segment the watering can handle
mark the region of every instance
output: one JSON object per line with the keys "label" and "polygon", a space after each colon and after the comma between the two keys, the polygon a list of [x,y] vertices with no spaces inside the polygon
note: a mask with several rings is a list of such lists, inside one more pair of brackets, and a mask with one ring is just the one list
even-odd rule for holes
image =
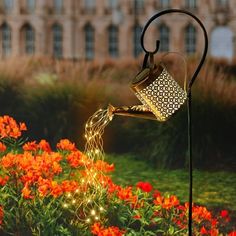
{"label": "watering can handle", "polygon": [[141,44],[142,47],[145,52],[144,60],[143,62],[143,66],[147,63],[148,59],[149,56],[158,52],[160,41],[158,40],[156,40],[156,47],[154,51],[148,51],[144,46],[144,36],[147,29],[150,24],[157,18],[163,15],[171,13],[181,13],[189,16],[193,18],[200,26],[203,32],[204,36],[205,44],[203,53],[200,61],[191,79],[188,83],[188,85],[187,92],[190,93],[191,88],[196,78],[200,71],[201,67],[202,67],[206,57],[208,48],[208,39],[206,30],[203,24],[200,20],[200,19],[190,12],[185,10],[179,9],[168,9],[157,13],[152,16],[145,25],[142,32],[140,40]]}

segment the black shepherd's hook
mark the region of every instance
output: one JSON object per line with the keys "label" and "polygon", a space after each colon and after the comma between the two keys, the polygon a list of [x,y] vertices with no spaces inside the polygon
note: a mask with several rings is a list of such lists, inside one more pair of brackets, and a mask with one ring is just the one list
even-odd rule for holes
{"label": "black shepherd's hook", "polygon": [[148,57],[150,54],[154,54],[158,52],[159,48],[160,41],[158,40],[156,40],[156,47],[154,51],[147,51],[144,45],[144,36],[147,29],[152,22],[153,21],[159,17],[166,14],[173,13],[179,13],[186,14],[190,16],[198,22],[201,27],[202,31],[203,30],[205,42],[205,45],[202,57],[198,66],[191,79],[188,84],[188,90],[192,88],[191,87],[193,84],[203,64],[207,54],[208,46],[208,39],[206,30],[203,24],[198,17],[197,17],[190,12],[185,10],[177,9],[169,9],[159,12],[151,17],[145,25],[141,34],[141,39],[140,37],[141,43],[141,45],[146,54],[144,60],[145,61],[147,61]]}
{"label": "black shepherd's hook", "polygon": [[188,232],[188,236],[192,236],[192,184],[193,180],[192,173],[193,168],[192,161],[192,139],[191,118],[191,88],[205,60],[207,54],[208,46],[208,39],[206,30],[204,26],[200,20],[194,15],[192,13],[185,10],[177,9],[168,9],[163,11],[162,11],[152,16],[145,25],[142,32],[141,37],[141,45],[146,54],[145,55],[143,63],[143,67],[146,67],[147,62],[149,57],[150,56],[158,52],[160,42],[158,39],[156,42],[156,49],[153,51],[149,51],[145,49],[144,44],[144,36],[146,31],[148,27],[151,23],[153,21],[157,18],[163,15],[171,13],[182,13],[188,15],[197,21],[201,27],[204,33],[205,45],[202,57],[191,79],[188,83],[187,92],[187,96],[188,124],[188,144],[189,166],[189,205]]}

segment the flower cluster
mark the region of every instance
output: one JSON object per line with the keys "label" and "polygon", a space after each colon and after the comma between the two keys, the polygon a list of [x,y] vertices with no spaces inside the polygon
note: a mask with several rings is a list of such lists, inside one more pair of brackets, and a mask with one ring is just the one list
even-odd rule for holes
{"label": "flower cluster", "polygon": [[20,123],[18,124],[12,117],[5,115],[0,117],[0,139],[3,138],[11,137],[12,138],[17,138],[21,136],[22,132],[23,131],[27,130],[25,123]]}
{"label": "flower cluster", "polygon": [[112,226],[107,228],[103,227],[100,223],[96,223],[92,226],[92,230],[91,230],[94,235],[101,236],[121,236],[125,234],[125,231],[123,230],[121,230],[117,227]]}
{"label": "flower cluster", "polygon": [[[21,145],[15,140],[21,136],[21,131],[26,130],[24,123],[18,124],[12,117],[4,116],[0,118],[0,133],[1,137],[0,150],[0,233],[5,232],[13,234],[21,232],[23,236],[29,233],[45,235],[73,235],[84,230],[86,235],[107,236],[138,235],[186,235],[188,222],[188,203],[181,204],[178,198],[174,195],[163,195],[148,182],[138,182],[136,186],[121,186],[114,183],[109,175],[114,169],[114,165],[101,160],[93,160],[77,149],[75,144],[66,139],[60,140],[57,145],[57,150],[53,150],[46,140],[27,142]],[[236,232],[226,226],[230,221],[230,216],[227,210],[220,211],[219,215],[215,216],[203,206],[193,205],[193,230],[194,235],[216,236],[223,235],[236,236]],[[9,139],[19,145],[17,149],[8,146]]]}

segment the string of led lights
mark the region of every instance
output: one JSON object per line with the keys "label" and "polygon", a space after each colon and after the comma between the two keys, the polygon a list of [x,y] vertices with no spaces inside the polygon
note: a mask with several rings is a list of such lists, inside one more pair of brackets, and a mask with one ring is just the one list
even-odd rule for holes
{"label": "string of led lights", "polygon": [[63,205],[64,208],[68,208],[72,207],[77,218],[74,224],[84,221],[89,224],[100,219],[101,214],[106,211],[102,204],[102,200],[106,193],[104,188],[104,184],[103,180],[101,180],[104,175],[103,170],[98,168],[94,168],[94,164],[99,160],[104,160],[105,154],[103,147],[103,140],[102,136],[104,132],[105,127],[112,121],[113,115],[109,114],[108,109],[99,109],[89,118],[85,125],[85,135],[86,142],[85,147],[84,154],[87,159],[84,164],[84,176],[78,180],[79,182],[79,187],[73,194],[69,193],[66,195],[66,199]]}

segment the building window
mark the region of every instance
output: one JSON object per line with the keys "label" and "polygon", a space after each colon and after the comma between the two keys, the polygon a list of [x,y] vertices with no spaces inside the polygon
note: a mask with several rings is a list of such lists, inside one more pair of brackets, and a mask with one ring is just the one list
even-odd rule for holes
{"label": "building window", "polygon": [[56,58],[62,58],[62,52],[63,54],[62,50],[63,38],[63,32],[62,28],[59,24],[55,24],[54,26],[53,24],[52,30],[52,34],[53,38],[52,36],[53,44],[53,56]]}
{"label": "building window", "polygon": [[196,0],[186,0],[186,7],[190,9],[195,9],[196,7]]}
{"label": "building window", "polygon": [[108,0],[108,8],[111,9],[116,9],[118,6],[118,0]]}
{"label": "building window", "polygon": [[11,12],[11,11],[13,7],[13,0],[5,0],[3,1],[4,9],[6,12]]}
{"label": "building window", "polygon": [[35,32],[33,28],[29,25],[27,24],[24,28],[24,32],[25,48],[25,53],[29,55],[33,55],[35,51]]}
{"label": "building window", "polygon": [[85,10],[89,10],[88,11],[96,9],[95,8],[95,4],[96,6],[95,1],[96,0],[84,0],[84,4]]}
{"label": "building window", "polygon": [[163,24],[163,26],[162,24],[159,28],[160,38],[160,51],[163,52],[169,51],[169,40],[170,42],[169,37],[170,31],[168,27],[167,26]]}
{"label": "building window", "polygon": [[163,8],[169,8],[170,6],[170,0],[160,0],[160,7]]}
{"label": "building window", "polygon": [[138,25],[136,25],[135,27],[134,25],[133,34],[133,44],[134,46],[133,51],[134,57],[138,57],[142,52],[142,48],[140,43],[140,39],[142,31],[142,27]]}
{"label": "building window", "polygon": [[108,32],[109,48],[109,55],[114,58],[117,58],[119,53],[118,46],[119,45],[118,40],[118,28],[115,26],[111,26],[108,28]]}
{"label": "building window", "polygon": [[228,6],[228,0],[217,0],[216,2],[218,6],[223,7]]}
{"label": "building window", "polygon": [[29,12],[33,13],[35,9],[35,0],[27,0],[26,5],[27,3],[27,8],[28,12]]}
{"label": "building window", "polygon": [[138,12],[143,12],[144,8],[144,0],[134,0],[134,12],[140,13]]}
{"label": "building window", "polygon": [[6,23],[4,23],[1,28],[2,32],[2,36],[1,34],[2,40],[2,52],[3,56],[9,56],[11,53],[11,30],[10,26]]}
{"label": "building window", "polygon": [[185,32],[185,42],[186,52],[189,54],[191,54],[196,52],[196,30],[194,26],[190,25],[186,27]]}
{"label": "building window", "polygon": [[91,60],[94,58],[94,40],[95,42],[94,37],[95,39],[94,35],[95,34],[94,32],[94,28],[89,24],[88,23],[85,27],[85,55],[86,59]]}
{"label": "building window", "polygon": [[63,0],[54,0],[54,7],[55,13],[59,14],[62,13],[63,7]]}

